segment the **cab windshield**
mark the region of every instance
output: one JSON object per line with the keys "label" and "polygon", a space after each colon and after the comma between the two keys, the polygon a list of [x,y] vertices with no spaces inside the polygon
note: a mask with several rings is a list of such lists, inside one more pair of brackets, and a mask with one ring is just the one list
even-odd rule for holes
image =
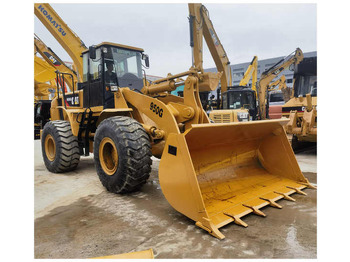
{"label": "cab windshield", "polygon": [[131,89],[136,89],[140,90],[143,86],[142,66],[141,61],[141,53],[136,51],[114,47],[107,47],[107,53],[105,53],[105,78],[106,84],[114,84],[120,87],[128,87]]}
{"label": "cab windshield", "polygon": [[228,92],[228,101],[229,109],[241,109],[239,108],[251,109],[255,107],[254,104],[254,100],[253,93],[251,92]]}

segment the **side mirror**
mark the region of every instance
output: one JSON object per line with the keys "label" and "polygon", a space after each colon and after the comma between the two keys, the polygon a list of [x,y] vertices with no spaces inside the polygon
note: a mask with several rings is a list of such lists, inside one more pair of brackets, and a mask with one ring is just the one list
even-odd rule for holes
{"label": "side mirror", "polygon": [[146,54],[142,54],[142,59],[145,60],[145,64],[148,69],[149,66],[149,56]]}
{"label": "side mirror", "polygon": [[96,47],[94,46],[90,46],[89,49],[89,55],[90,59],[96,59]]}

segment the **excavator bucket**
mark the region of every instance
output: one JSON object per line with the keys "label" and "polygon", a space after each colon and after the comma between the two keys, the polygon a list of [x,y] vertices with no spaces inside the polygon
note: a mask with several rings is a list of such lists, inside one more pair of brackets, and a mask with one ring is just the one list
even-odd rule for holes
{"label": "excavator bucket", "polygon": [[218,229],[231,222],[245,227],[249,226],[240,218],[251,213],[262,216],[266,215],[259,209],[268,205],[278,208],[282,207],[275,201],[283,199],[294,201],[289,195],[294,193],[305,194],[302,190],[307,187],[314,188],[302,174],[283,128],[288,121],[280,119],[248,122],[239,122],[224,124],[197,124],[182,134],[169,134],[159,166],[159,179],[163,193],[170,204],[178,211],[195,221],[196,225],[204,229],[217,238],[221,239],[225,237]]}

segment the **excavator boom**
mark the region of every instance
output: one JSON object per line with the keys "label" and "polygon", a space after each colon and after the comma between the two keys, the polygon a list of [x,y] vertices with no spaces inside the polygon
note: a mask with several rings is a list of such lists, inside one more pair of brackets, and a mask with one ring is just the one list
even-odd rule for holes
{"label": "excavator boom", "polygon": [[217,68],[217,71],[222,73],[220,80],[221,88],[222,92],[226,91],[228,86],[232,86],[232,75],[230,66],[230,62],[226,53],[221,43],[217,34],[209,17],[209,13],[205,6],[201,4],[193,3],[188,4],[189,8],[189,15],[191,38],[191,47],[193,44],[193,50],[194,66],[198,68],[203,73],[203,47],[202,43],[204,38]]}
{"label": "excavator boom", "polygon": [[80,83],[82,81],[83,71],[83,66],[82,59],[81,55],[87,48],[83,42],[68,26],[55,11],[48,3],[34,3],[34,12],[37,17],[48,30],[66,51],[72,59],[78,71],[78,77]]}

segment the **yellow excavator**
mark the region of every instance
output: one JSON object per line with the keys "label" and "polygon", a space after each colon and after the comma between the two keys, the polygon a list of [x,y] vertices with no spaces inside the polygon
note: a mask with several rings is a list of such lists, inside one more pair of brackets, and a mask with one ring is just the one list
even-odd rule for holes
{"label": "yellow excavator", "polygon": [[[221,240],[225,237],[218,229],[232,222],[244,226],[248,226],[241,218],[250,213],[266,216],[260,209],[265,206],[281,207],[276,201],[281,199],[294,200],[289,196],[294,193],[305,194],[302,189],[312,186],[301,172],[283,128],[288,120],[277,120],[215,124],[211,123],[200,102],[199,92],[215,90],[223,73],[203,72],[194,65],[187,71],[156,80],[151,84],[143,85],[142,64],[150,65],[143,49],[115,43],[104,42],[82,51],[83,69],[82,82],[78,84],[78,89],[66,94],[64,90],[53,99],[51,109],[51,121],[45,125],[41,136],[43,159],[48,170],[56,173],[74,170],[78,165],[80,156],[93,153],[96,169],[101,182],[109,192],[126,193],[138,190],[147,182],[151,168],[151,155],[161,158],[159,166],[159,180],[163,194],[173,208],[195,221],[196,225]],[[36,13],[40,14],[40,20],[52,16],[45,4],[35,4]],[[79,98],[79,104],[68,105],[64,102],[69,94]],[[184,84],[183,97],[174,96],[169,93]]]}
{"label": "yellow excavator", "polygon": [[293,69],[304,59],[303,51],[298,47],[294,52],[282,59],[274,65],[262,73],[260,79],[258,83],[258,99],[259,119],[268,119],[268,101],[267,101],[269,89],[269,85],[273,80],[277,76],[283,71],[288,68]]}

